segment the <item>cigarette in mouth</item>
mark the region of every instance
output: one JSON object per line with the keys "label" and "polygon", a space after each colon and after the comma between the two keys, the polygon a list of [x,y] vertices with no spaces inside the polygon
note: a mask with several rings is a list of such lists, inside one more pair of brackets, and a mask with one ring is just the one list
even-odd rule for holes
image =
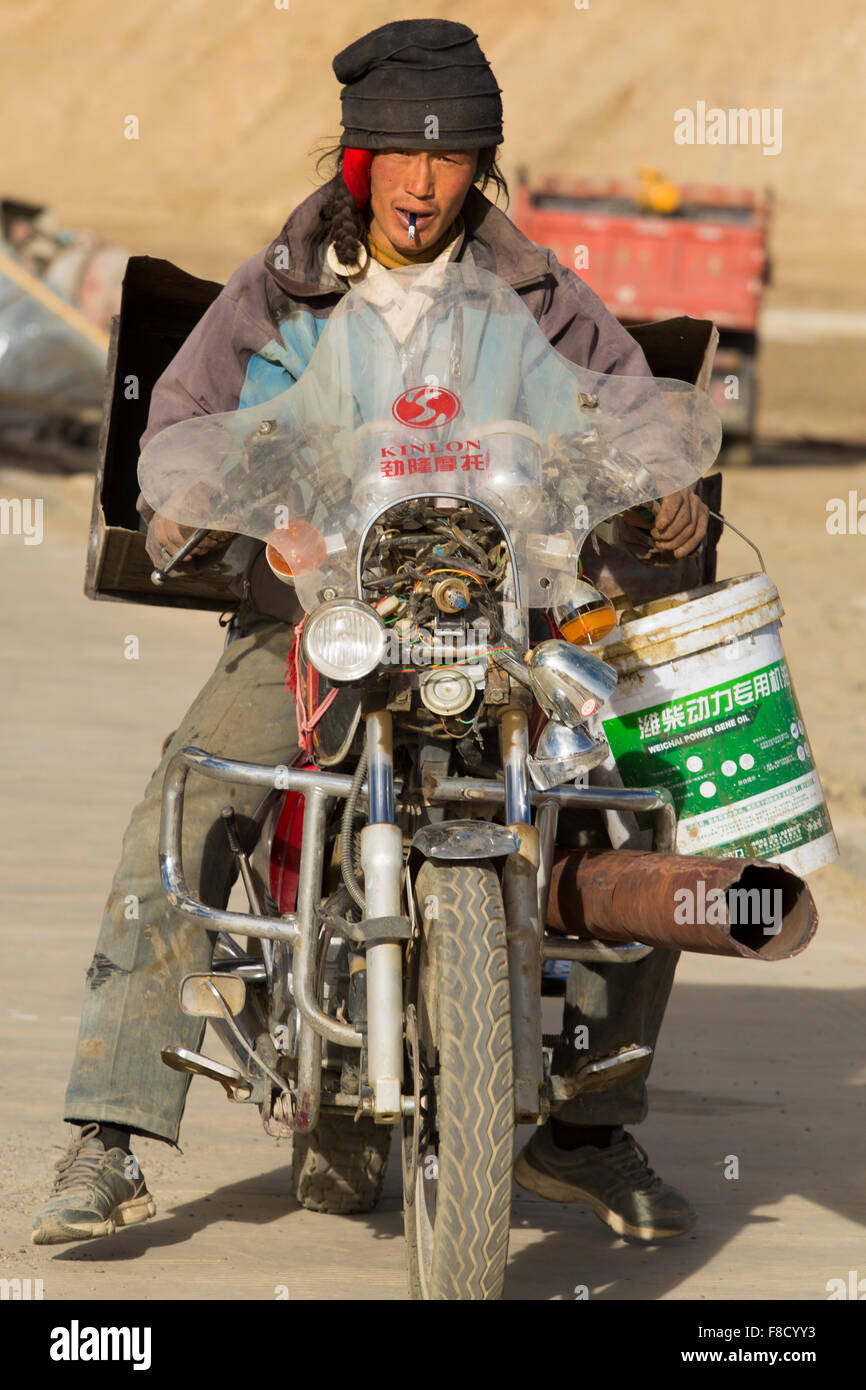
{"label": "cigarette in mouth", "polygon": [[417,216],[414,212],[410,214],[408,234],[410,240],[414,242],[416,235],[416,224]]}

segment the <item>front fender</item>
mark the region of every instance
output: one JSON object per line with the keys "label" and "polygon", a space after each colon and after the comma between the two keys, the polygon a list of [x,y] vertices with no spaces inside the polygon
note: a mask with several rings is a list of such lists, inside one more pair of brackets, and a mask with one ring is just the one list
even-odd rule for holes
{"label": "front fender", "polygon": [[421,827],[412,838],[411,849],[425,858],[436,859],[474,861],[506,856],[519,850],[519,840],[515,832],[504,826],[476,819],[456,819]]}

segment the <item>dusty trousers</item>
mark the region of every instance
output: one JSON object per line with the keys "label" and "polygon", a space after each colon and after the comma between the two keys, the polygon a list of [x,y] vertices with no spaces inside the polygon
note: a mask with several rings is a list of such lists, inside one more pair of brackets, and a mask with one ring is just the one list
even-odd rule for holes
{"label": "dusty trousers", "polygon": [[[77,1047],[65,1101],[64,1116],[71,1121],[104,1121],[176,1143],[191,1076],[168,1069],[159,1055],[166,1044],[199,1051],[206,1021],[180,1012],[178,985],[187,973],[209,970],[215,938],[167,903],[161,886],[158,861],[158,837],[163,774],[171,755],[187,744],[230,758],[272,764],[289,764],[297,749],[294,697],[284,689],[285,664],[294,633],[290,625],[253,616],[243,620],[244,632],[225,649],[212,675],[185,715],[131,818],[86,980]],[[183,860],[189,890],[211,906],[225,907],[235,875],[220,810],[229,803],[235,807],[241,828],[263,800],[265,790],[206,779],[190,773],[184,803]]]}
{"label": "dusty trousers", "polygon": [[[563,1044],[554,1053],[554,1071],[564,1070],[591,1055],[608,1055],[631,1043],[655,1047],[681,952],[655,948],[643,960],[621,964],[573,962],[568,976],[563,1017]],[[556,1119],[568,1124],[592,1126],[637,1124],[646,1117],[648,1109],[647,1072],[628,1082],[573,1098],[556,1111]]]}
{"label": "dusty trousers", "polygon": [[[229,758],[269,764],[290,764],[297,748],[294,698],[284,690],[284,665],[294,636],[292,626],[253,614],[242,618],[243,634],[224,651],[213,674],[180,724],[130,821],[85,985],[78,1042],[65,1102],[64,1117],[72,1122],[103,1121],[176,1144],[191,1076],[166,1068],[159,1054],[168,1045],[200,1050],[206,1022],[180,1012],[178,983],[186,974],[210,968],[214,938],[166,901],[160,881],[157,848],[164,769],[173,754],[188,743]],[[608,1052],[630,1042],[655,1044],[672,983],[678,953],[655,951],[642,962],[625,965],[574,963],[567,984],[564,1039],[573,1045],[577,1026],[586,1023],[590,1051]],[[185,789],[183,850],[184,868],[190,892],[211,906],[225,907],[235,875],[220,811],[228,803],[235,807],[241,827],[262,801],[264,790],[217,782],[191,773]],[[557,1115],[567,1122],[590,1125],[637,1123],[647,1112],[645,1077],[570,1102]],[[564,1059],[560,1048],[556,1062],[562,1067],[587,1052]]]}

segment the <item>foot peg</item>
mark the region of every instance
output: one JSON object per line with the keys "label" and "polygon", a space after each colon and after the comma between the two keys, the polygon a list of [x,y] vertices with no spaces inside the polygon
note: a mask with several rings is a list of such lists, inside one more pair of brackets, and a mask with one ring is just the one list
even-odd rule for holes
{"label": "foot peg", "polygon": [[584,1093],[598,1091],[627,1082],[641,1075],[648,1069],[654,1050],[646,1045],[628,1045],[613,1054],[582,1061],[563,1075],[551,1077],[554,1102],[564,1102]]}
{"label": "foot peg", "polygon": [[230,1099],[236,1101],[245,1101],[250,1099],[253,1089],[252,1080],[234,1069],[182,1047],[166,1047],[161,1050],[162,1061],[173,1070],[206,1076],[219,1082]]}

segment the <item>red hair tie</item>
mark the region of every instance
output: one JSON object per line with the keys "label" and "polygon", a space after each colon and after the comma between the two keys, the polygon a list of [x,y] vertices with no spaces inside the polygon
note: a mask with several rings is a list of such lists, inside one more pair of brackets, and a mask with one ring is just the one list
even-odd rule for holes
{"label": "red hair tie", "polygon": [[357,207],[362,210],[368,204],[370,197],[370,170],[374,151],[349,147],[345,147],[343,151],[342,173],[346,185]]}

